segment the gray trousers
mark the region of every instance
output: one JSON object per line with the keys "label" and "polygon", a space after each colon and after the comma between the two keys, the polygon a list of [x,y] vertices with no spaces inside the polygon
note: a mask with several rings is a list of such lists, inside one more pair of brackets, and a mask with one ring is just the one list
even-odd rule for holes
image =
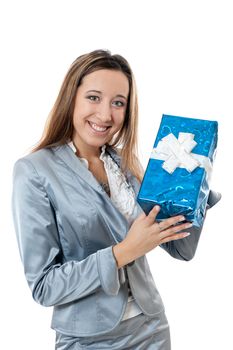
{"label": "gray trousers", "polygon": [[103,335],[87,337],[74,337],[65,335],[57,332],[56,335],[56,350],[85,350],[83,349],[92,350],[119,350],[123,349],[134,350],[171,350],[169,327],[165,313],[163,311],[154,318],[150,318],[144,314],[140,314],[132,318],[123,321],[113,330]]}

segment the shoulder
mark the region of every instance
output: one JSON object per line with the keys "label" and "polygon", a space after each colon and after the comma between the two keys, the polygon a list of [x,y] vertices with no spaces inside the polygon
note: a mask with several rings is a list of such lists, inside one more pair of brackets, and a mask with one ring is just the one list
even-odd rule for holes
{"label": "shoulder", "polygon": [[32,153],[30,153],[20,158],[15,162],[31,162],[32,164],[35,163],[39,162],[51,157],[53,153],[53,147],[51,148],[43,148],[39,150]]}
{"label": "shoulder", "polygon": [[13,177],[22,177],[26,175],[29,177],[37,175],[38,168],[39,169],[47,167],[50,162],[50,160],[54,157],[54,153],[52,148],[45,148],[43,149],[42,149],[26,155],[16,160],[16,161],[13,165]]}
{"label": "shoulder", "polygon": [[42,162],[49,159],[53,156],[53,148],[44,148],[42,149],[28,154],[18,159],[15,163],[15,164],[20,163],[29,163],[34,164]]}

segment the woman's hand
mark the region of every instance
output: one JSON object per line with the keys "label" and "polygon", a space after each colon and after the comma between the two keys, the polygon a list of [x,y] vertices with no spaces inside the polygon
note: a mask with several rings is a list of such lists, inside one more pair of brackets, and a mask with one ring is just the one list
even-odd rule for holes
{"label": "woman's hand", "polygon": [[184,221],[185,217],[179,215],[165,220],[159,223],[158,224],[155,220],[159,212],[160,208],[159,206],[155,206],[148,215],[142,213],[133,223],[124,240],[118,244],[113,247],[113,251],[119,268],[123,266],[144,255],[159,245],[170,241],[180,239],[188,236],[190,234],[187,232],[177,233],[180,231],[188,228],[193,225],[190,223],[185,223],[177,224],[180,222]]}

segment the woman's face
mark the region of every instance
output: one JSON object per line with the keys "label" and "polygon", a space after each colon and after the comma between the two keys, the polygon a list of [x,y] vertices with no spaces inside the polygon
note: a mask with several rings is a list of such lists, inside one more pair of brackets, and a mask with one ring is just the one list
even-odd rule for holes
{"label": "woman's face", "polygon": [[129,83],[127,78],[122,72],[108,69],[102,69],[92,72],[84,77],[80,86],[78,87],[75,102],[73,117],[74,132],[73,136],[73,140],[79,151],[81,151],[85,149],[90,151],[100,147],[111,140],[114,134],[116,134],[121,128],[123,124],[125,116],[129,91]]}

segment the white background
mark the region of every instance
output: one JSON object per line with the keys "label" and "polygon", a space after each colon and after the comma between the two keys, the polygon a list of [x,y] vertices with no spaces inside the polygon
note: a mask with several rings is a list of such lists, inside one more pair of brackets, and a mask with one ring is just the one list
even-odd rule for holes
{"label": "white background", "polygon": [[0,227],[1,251],[1,343],[5,339],[4,349],[45,350],[54,348],[54,332],[50,330],[51,308],[44,308],[33,301],[24,277],[11,218],[10,201],[13,163],[40,139],[45,121],[55,99],[66,71],[77,56],[98,48],[109,49],[126,57],[130,63],[135,74],[139,93],[140,131],[140,156],[144,166],[146,166],[154,141],[162,113],[219,121],[219,143],[211,187],[224,195],[221,202],[209,212],[195,258],[189,262],[182,262],[174,259],[161,249],[156,249],[147,255],[157,285],[165,303],[167,316],[170,322],[173,350],[231,349],[233,345],[232,337],[233,289],[230,283],[232,276],[232,249],[233,239],[232,220],[232,173],[230,169],[232,161],[232,127],[233,105],[232,101],[233,69],[232,39],[233,25],[230,1],[201,0],[189,1],[146,1],[109,0],[87,1],[24,1],[8,1],[0,3],[1,62],[0,67],[1,111],[1,179],[0,183],[1,213]]}

